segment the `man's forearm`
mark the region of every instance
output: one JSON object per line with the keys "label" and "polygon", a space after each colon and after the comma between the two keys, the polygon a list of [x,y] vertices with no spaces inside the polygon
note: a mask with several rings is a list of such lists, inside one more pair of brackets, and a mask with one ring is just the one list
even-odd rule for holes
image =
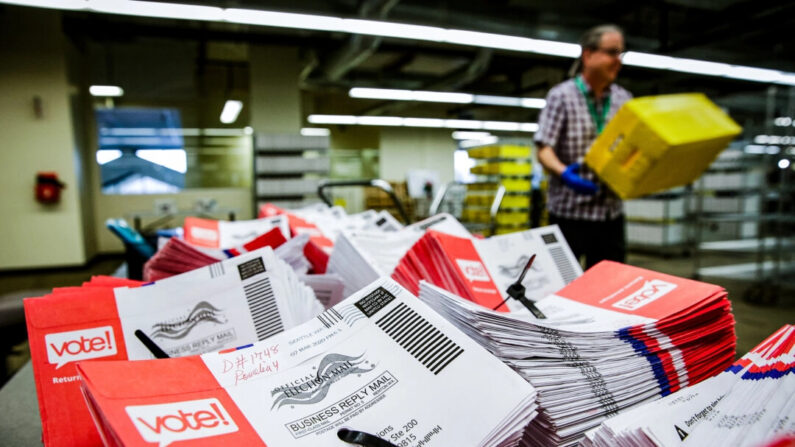
{"label": "man's forearm", "polygon": [[558,176],[562,174],[566,168],[566,165],[562,163],[550,146],[542,146],[537,153],[537,157],[542,166],[548,171]]}

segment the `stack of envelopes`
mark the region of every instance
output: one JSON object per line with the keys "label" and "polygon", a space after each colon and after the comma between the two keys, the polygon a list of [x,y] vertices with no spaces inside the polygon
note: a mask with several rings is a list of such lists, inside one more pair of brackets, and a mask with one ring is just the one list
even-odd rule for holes
{"label": "stack of envelopes", "polygon": [[430,230],[411,247],[394,270],[393,278],[415,293],[419,293],[419,281],[424,280],[488,308],[505,311],[522,306],[517,302],[504,302],[509,287],[521,277],[525,295],[529,300],[537,300],[561,288],[583,273],[558,227],[554,225],[482,239],[463,238]]}
{"label": "stack of envelopes", "polygon": [[598,428],[587,433],[582,445],[587,446],[634,446],[729,445],[736,446],[791,445],[795,440],[795,326],[786,325],[773,334],[722,373],[693,386],[686,388],[657,401],[640,406],[605,421]]}
{"label": "stack of envelopes", "polygon": [[[178,237],[170,237],[144,265],[144,281],[156,281],[209,265],[234,256],[268,246],[274,249],[281,246],[287,241],[280,229],[274,228],[263,234],[255,237],[251,240],[237,247],[231,247],[227,249],[211,248],[195,245]],[[302,253],[303,246],[294,248],[299,256],[304,259],[302,263],[299,259],[299,265],[309,265]],[[294,257],[291,249],[289,256]],[[295,262],[291,260],[287,263]]]}
{"label": "stack of envelopes", "polygon": [[95,359],[147,359],[166,355],[174,357],[199,354],[242,345],[261,340],[307,321],[324,311],[311,288],[302,283],[292,268],[276,257],[270,247],[265,248],[160,281],[135,288],[136,283],[113,281],[55,290],[50,295],[26,299],[24,303],[34,375],[43,427],[43,437],[46,445],[99,445],[100,440],[95,431],[79,390],[74,362]]}
{"label": "stack of envelopes", "polygon": [[78,366],[82,387],[106,445],[143,446],[181,441],[179,445],[351,446],[343,439],[359,445],[435,446],[511,446],[519,444],[524,427],[536,415],[535,390],[530,384],[393,281],[383,277],[307,323],[247,347],[184,358],[133,362],[81,362]]}
{"label": "stack of envelopes", "polygon": [[660,398],[716,374],[732,363],[735,347],[734,322],[726,292],[721,287],[604,260],[557,292],[534,303],[544,318],[537,318],[527,309],[498,313],[423,281],[420,298],[522,375],[538,390],[540,414],[526,430],[523,446],[575,445],[586,431],[598,425],[608,417],[633,406]]}
{"label": "stack of envelopes", "polygon": [[432,230],[468,239],[472,236],[459,221],[449,214],[439,214],[396,231],[388,232],[367,230],[343,231],[337,239],[329,260],[328,271],[340,275],[345,283],[345,295],[347,296],[382,276],[390,275],[406,252],[427,232]]}

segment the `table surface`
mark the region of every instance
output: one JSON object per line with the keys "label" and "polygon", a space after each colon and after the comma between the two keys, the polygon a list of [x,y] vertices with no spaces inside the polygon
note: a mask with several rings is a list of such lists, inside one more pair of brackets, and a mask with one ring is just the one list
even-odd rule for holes
{"label": "table surface", "polygon": [[41,438],[41,422],[38,407],[37,397],[31,361],[28,361],[0,390],[0,430],[0,437],[3,445],[8,447],[17,446],[43,446]]}

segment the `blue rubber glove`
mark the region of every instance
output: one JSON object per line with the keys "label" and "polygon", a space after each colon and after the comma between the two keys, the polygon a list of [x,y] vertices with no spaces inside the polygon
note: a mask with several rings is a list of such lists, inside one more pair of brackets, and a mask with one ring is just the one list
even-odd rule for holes
{"label": "blue rubber glove", "polygon": [[586,195],[593,195],[597,193],[599,187],[594,183],[581,177],[577,172],[581,166],[579,162],[568,165],[565,170],[561,175],[561,179],[563,180],[564,184],[578,193]]}

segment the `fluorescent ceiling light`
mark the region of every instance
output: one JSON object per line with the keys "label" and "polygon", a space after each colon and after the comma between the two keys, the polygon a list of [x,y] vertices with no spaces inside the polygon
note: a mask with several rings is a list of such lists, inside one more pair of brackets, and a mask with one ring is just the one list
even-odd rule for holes
{"label": "fluorescent ceiling light", "polygon": [[349,91],[349,96],[355,98],[377,99],[396,100],[413,100],[413,90],[390,89],[370,88],[353,87]]}
{"label": "fluorescent ceiling light", "polygon": [[230,124],[235,122],[239,114],[242,109],[243,105],[242,101],[234,100],[227,100],[224,106],[220,116],[220,121],[225,124]]}
{"label": "fluorescent ceiling light", "polygon": [[489,132],[463,131],[453,131],[452,134],[452,138],[458,140],[470,140],[481,139],[486,138],[492,136]]}
{"label": "fluorescent ceiling light", "polygon": [[349,96],[355,98],[433,102],[468,104],[473,103],[477,104],[533,108],[543,108],[547,102],[541,98],[528,98],[485,95],[478,95],[466,93],[410,90],[355,87],[349,90]]}
{"label": "fluorescent ceiling light", "polygon": [[[236,23],[273,27],[349,33],[433,42],[439,42],[483,48],[489,48],[573,58],[580,56],[580,46],[574,43],[563,42],[473,31],[358,19],[349,19],[327,16],[232,8],[221,8],[177,3],[115,0],[63,0],[0,0],[0,3],[73,10],[86,10],[95,12],[154,17]],[[624,65],[739,79],[746,81],[795,85],[795,73],[776,70],[636,52],[627,52],[623,60]]]}
{"label": "fluorescent ceiling light", "polygon": [[205,136],[241,136],[246,134],[245,129],[235,128],[205,128],[201,130],[201,134]]}
{"label": "fluorescent ceiling light", "polygon": [[382,116],[361,116],[356,118],[356,124],[361,125],[369,125],[392,126],[402,126],[403,122],[402,118],[398,117]]}
{"label": "fluorescent ceiling light", "polygon": [[497,131],[516,131],[520,130],[520,123],[516,122],[487,121],[483,121],[483,129]]}
{"label": "fluorescent ceiling light", "polygon": [[421,127],[436,128],[440,128],[444,127],[444,119],[422,118],[403,118],[403,126],[408,127]]}
{"label": "fluorescent ceiling light", "polygon": [[331,31],[344,32],[344,28],[343,19],[334,17],[314,15],[246,9],[230,8],[224,11],[223,18],[226,22],[285,28],[317,30],[322,31]]}
{"label": "fluorescent ceiling light", "polygon": [[118,97],[123,96],[124,92],[122,88],[118,86],[106,85],[93,85],[89,87],[89,92],[92,96],[103,97]]}
{"label": "fluorescent ceiling light", "polygon": [[460,103],[465,104],[473,102],[473,95],[464,93],[446,92],[418,91],[414,91],[414,100],[419,101],[429,102]]}
{"label": "fluorescent ceiling light", "polygon": [[754,137],[754,143],[759,144],[764,144],[779,145],[777,144],[786,145],[790,145],[795,144],[795,136],[764,135],[758,135]]}
{"label": "fluorescent ceiling light", "polygon": [[349,90],[349,96],[356,98],[382,99],[389,100],[404,100],[430,102],[457,103],[473,103],[473,95],[464,93],[446,92],[422,91],[394,89],[368,88],[355,87]]}
{"label": "fluorescent ceiling light", "polygon": [[513,122],[446,119],[403,117],[381,116],[324,115],[309,115],[308,122],[315,124],[371,125],[378,126],[390,126],[413,127],[464,129],[484,129],[508,131],[535,132],[537,128],[537,123],[523,123]]}
{"label": "fluorescent ceiling light", "polygon": [[177,19],[211,21],[219,21],[223,20],[223,8],[175,3],[143,1],[115,0],[88,0],[87,2],[91,10],[96,12],[125,15]]}
{"label": "fluorescent ceiling light", "polygon": [[522,98],[521,101],[522,107],[529,108],[543,109],[546,105],[546,100],[542,98]]}
{"label": "fluorescent ceiling light", "polygon": [[444,127],[448,128],[457,129],[482,129],[483,125],[481,121],[471,120],[447,119],[444,123]]}
{"label": "fluorescent ceiling light", "polygon": [[746,145],[744,148],[744,152],[752,154],[764,154],[765,152],[766,146],[762,145]]}
{"label": "fluorescent ceiling light", "polygon": [[309,115],[307,119],[309,123],[316,124],[333,124],[352,125],[356,124],[356,117],[351,115]]}
{"label": "fluorescent ceiling light", "polygon": [[25,6],[36,7],[65,10],[79,10],[87,8],[87,4],[85,0],[2,0],[0,3]]}
{"label": "fluorescent ceiling light", "polygon": [[355,19],[342,19],[344,28],[343,31],[358,34],[362,34],[386,37],[406,38],[425,41],[442,42],[447,30],[439,27],[405,24],[378,21]]}
{"label": "fluorescent ceiling light", "polygon": [[300,130],[300,134],[303,136],[330,136],[330,130],[326,128],[311,128],[305,127]]}
{"label": "fluorescent ceiling light", "polygon": [[522,98],[514,97],[495,96],[489,95],[474,95],[473,102],[480,104],[492,105],[501,106],[518,107],[522,107]]}
{"label": "fluorescent ceiling light", "polygon": [[794,123],[792,117],[784,116],[780,117],[777,117],[774,121],[775,126],[782,127],[787,127]]}

